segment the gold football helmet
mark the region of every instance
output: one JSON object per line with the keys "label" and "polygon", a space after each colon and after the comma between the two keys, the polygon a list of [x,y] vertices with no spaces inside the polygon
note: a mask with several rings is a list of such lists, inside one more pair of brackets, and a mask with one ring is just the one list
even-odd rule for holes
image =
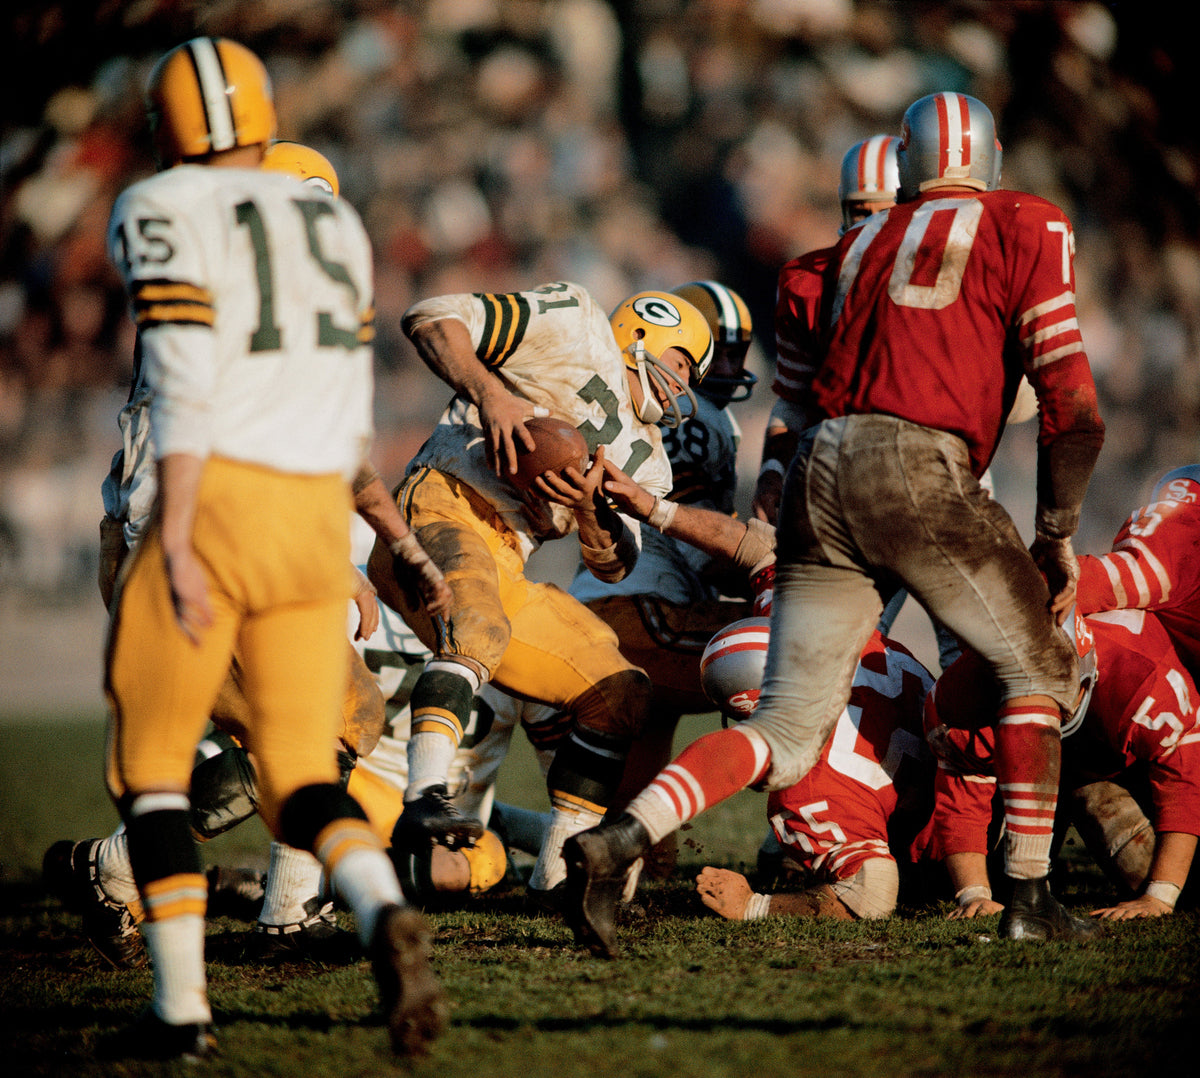
{"label": "gold football helmet", "polygon": [[[610,324],[627,368],[637,372],[644,397],[638,416],[643,422],[677,426],[696,410],[695,398],[688,386],[682,386],[682,394],[690,403],[690,410],[685,416],[668,380],[678,376],[658,358],[669,348],[678,348],[690,361],[692,381],[697,385],[702,381],[713,360],[713,338],[707,321],[701,311],[685,299],[668,292],[646,291],[630,296],[610,314]],[[651,389],[652,382],[669,401],[670,413],[666,412]]]}
{"label": "gold football helmet", "polygon": [[263,64],[253,52],[241,44],[225,38],[196,37],[170,51],[159,60],[151,73],[146,94],[151,130],[161,166],[167,168],[182,161],[244,146],[270,142],[277,128],[271,81]]}
{"label": "gold football helmet", "polygon": [[713,280],[697,280],[672,288],[672,294],[687,300],[703,314],[709,326],[714,342],[714,361],[698,391],[721,408],[731,402],[748,400],[758,377],[744,368],[753,333],[752,318],[747,304],[736,291]]}
{"label": "gold football helmet", "polygon": [[284,140],[271,143],[267,148],[261,167],[267,170],[287,172],[335,197],[339,194],[339,183],[337,173],[328,159],[317,150],[302,144]]}

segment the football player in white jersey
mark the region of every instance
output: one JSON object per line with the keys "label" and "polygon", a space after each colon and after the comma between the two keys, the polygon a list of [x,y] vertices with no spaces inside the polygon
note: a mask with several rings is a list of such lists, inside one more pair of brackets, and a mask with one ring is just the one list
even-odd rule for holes
{"label": "football player in white jersey", "polygon": [[[408,747],[409,786],[392,845],[397,851],[473,844],[483,825],[455,809],[447,793],[447,772],[468,722],[474,696],[485,682],[574,716],[571,734],[557,751],[548,779],[554,820],[544,846],[551,857],[567,836],[602,819],[618,785],[629,745],[644,727],[651,694],[649,678],[622,655],[613,629],[552,583],[532,583],[524,576],[525,559],[542,543],[577,531],[584,565],[601,580],[619,581],[635,566],[640,546],[640,524],[613,512],[598,490],[605,459],[614,460],[657,495],[668,494],[673,479],[659,423],[668,412],[676,425],[696,407],[688,382],[702,383],[714,349],[707,321],[691,303],[669,293],[645,292],[630,297],[608,316],[585,289],[562,281],[510,294],[457,294],[422,301],[406,312],[403,325],[425,363],[456,391],[431,435],[408,467],[396,501],[432,559],[443,569],[455,595],[452,617],[434,620],[395,585],[386,548],[377,542],[367,570],[384,601],[401,615],[434,654],[412,691],[412,733]],[[573,467],[537,478],[534,491],[522,494],[508,479],[516,471],[518,443],[534,448],[524,420],[550,414],[577,426],[594,458],[585,475]]]}
{"label": "football player in white jersey", "polygon": [[[102,957],[118,969],[144,966],[147,956],[136,923],[141,914],[122,825],[110,837],[56,842],[44,857],[43,875],[49,889],[82,915],[84,934]],[[356,953],[341,938],[331,900],[312,903],[320,889],[322,866],[312,855],[273,840],[265,894],[258,878],[246,879],[227,869],[217,869],[209,881],[220,891],[231,887],[240,897],[261,903],[249,950],[264,959],[310,953],[325,960]],[[155,462],[149,436],[152,390],[144,372],[139,344],[130,396],[117,421],[123,439],[103,484],[99,584],[106,607],[110,605],[119,569],[146,529],[156,492]],[[192,775],[190,805],[192,833],[201,842],[222,834],[255,814],[258,799],[253,764],[242,744],[248,710],[236,658],[212,711],[215,731],[201,743]],[[358,652],[347,647],[350,665],[337,744],[343,783],[359,757],[371,751],[383,732],[384,702]],[[336,198],[340,188],[337,172],[322,153],[298,143],[279,139],[266,148],[261,168],[296,175],[310,188]],[[373,469],[365,468],[355,481],[356,508],[391,541],[408,533],[385,487]],[[353,574],[357,622],[350,630],[355,637],[369,637],[380,619],[374,588],[357,569]]]}
{"label": "football player in white jersey", "polygon": [[[689,544],[667,537],[653,527],[642,530],[642,549],[634,570],[618,583],[605,582],[582,570],[568,589],[615,630],[623,656],[649,674],[654,693],[650,719],[630,753],[614,807],[639,790],[670,758],[674,732],[681,715],[710,713],[713,709],[700,684],[699,659],[707,642],[718,629],[751,613],[746,577],[728,573],[724,562]],[[748,399],[757,380],[745,367],[754,329],[749,309],[739,293],[713,280],[697,280],[671,289],[703,313],[715,342],[712,365],[703,382],[695,386],[696,410],[685,424],[664,429],[663,440],[672,468],[673,486],[661,505],[664,516],[678,504],[696,506],[733,516],[737,482],[736,462],[742,432],[727,404]],[[551,862],[540,859],[529,881],[532,890],[550,890],[565,880],[565,865],[557,855]],[[674,866],[674,836],[656,851],[648,870],[663,875]],[[536,704],[524,708],[526,728],[534,731],[541,716]]]}
{"label": "football player in white jersey", "polygon": [[[245,745],[256,759],[260,815],[276,837],[317,854],[334,887],[355,913],[361,940],[371,954],[393,1049],[418,1053],[446,1026],[445,999],[427,961],[432,939],[421,915],[407,906],[391,863],[358,804],[341,788],[333,745],[346,675],[344,632],[352,480],[364,469],[372,430],[373,255],[364,228],[350,205],[310,191],[296,177],[259,168],[276,123],[269,77],[256,55],[228,39],[196,38],[166,53],[151,73],[147,96],[162,171],[122,192],[111,214],[108,248],[126,284],[151,391],[150,434],[157,463],[158,492],[149,524],[117,582],[106,657],[106,690],[112,708],[106,779],[126,828],[129,855],[145,918],[141,927],[153,967],[153,1001],[137,1026],[108,1045],[113,1054],[194,1058],[214,1051],[204,965],[205,880],[190,829],[188,792],[195,752],[236,648],[250,706]],[[429,571],[405,576],[439,614],[449,609],[439,578]]]}

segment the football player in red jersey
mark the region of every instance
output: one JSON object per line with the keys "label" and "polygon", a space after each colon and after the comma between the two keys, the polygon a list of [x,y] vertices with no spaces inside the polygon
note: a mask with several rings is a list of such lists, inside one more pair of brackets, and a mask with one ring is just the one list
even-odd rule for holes
{"label": "football player in red jersey", "polygon": [[[776,520],[785,471],[795,451],[801,432],[816,421],[805,405],[805,397],[818,363],[819,347],[817,324],[823,286],[823,272],[834,250],[833,246],[808,252],[786,262],[779,272],[775,313],[776,365],[772,388],[778,398],[770,413],[752,508],[753,515],[773,525]],[[876,135],[853,145],[842,158],[839,191],[843,222],[839,235],[876,213],[893,206],[899,182],[896,160],[897,137]]]}
{"label": "football player in red jersey", "polygon": [[1156,484],[1149,503],[1132,514],[1115,537],[1110,554],[1079,557],[1078,603],[1083,614],[1134,607],[1154,611],[1194,679],[1200,675],[1200,464],[1191,464],[1169,471]]}
{"label": "football player in red jersey", "polygon": [[[1130,610],[1075,617],[1079,637],[1094,640],[1095,682],[1064,728],[1062,792],[1071,817],[1100,865],[1131,897],[1092,914],[1105,920],[1169,915],[1188,877],[1200,829],[1200,697],[1159,619],[1152,613]],[[959,905],[951,917],[972,917],[1001,909],[991,896],[986,860],[994,794],[995,712],[1000,690],[974,654],[967,653],[941,678],[926,702],[927,739],[939,758],[930,853],[945,861]],[[1153,832],[1126,786],[1139,787],[1138,773],[1143,771]],[[1061,836],[1068,821],[1060,820],[1058,830]]]}
{"label": "football player in red jersey", "polygon": [[[755,894],[745,876],[727,869],[705,867],[697,878],[697,888],[705,905],[725,918],[750,920],[779,914],[841,919],[887,917],[894,911],[901,885],[900,863],[913,863],[912,841],[926,827],[932,807],[934,761],[923,737],[922,704],[933,683],[932,675],[903,646],[875,631],[860,659],[849,700],[813,769],[791,787],[771,793],[766,811],[773,835],[781,847],[781,867],[805,881],[801,890],[778,890],[773,894]],[[751,618],[733,624],[714,637],[703,659],[705,689],[725,715],[738,721],[752,714],[762,675],[769,632],[766,618]]]}
{"label": "football player in red jersey", "polygon": [[[996,190],[1001,156],[991,113],[981,102],[960,93],[922,97],[905,114],[898,153],[901,201],[842,237],[828,266],[821,318],[824,352],[808,398],[822,422],[806,431],[788,472],[781,504],[771,640],[762,696],[752,719],[696,741],[681,798],[664,798],[655,779],[620,816],[567,842],[569,914],[577,938],[598,955],[618,954],[614,915],[629,868],[646,849],[701,811],[753,783],[786,789],[811,769],[849,697],[853,671],[893,588],[903,586],[967,645],[982,654],[1004,687],[998,730],[998,769],[1005,802],[1020,803],[1023,825],[1007,834],[1006,868],[1014,893],[1001,919],[1001,936],[1019,939],[1075,938],[1095,934],[1096,924],[1070,915],[1049,893],[1049,856],[1059,777],[1061,715],[1073,706],[1077,688],[1076,656],[1057,624],[1073,605],[1078,568],[1070,542],[1104,430],[1074,308],[1073,233],[1061,210],[1037,196]],[[1027,549],[1010,517],[979,483],[1001,436],[1023,375],[1039,401],[1039,465],[1034,544]]]}

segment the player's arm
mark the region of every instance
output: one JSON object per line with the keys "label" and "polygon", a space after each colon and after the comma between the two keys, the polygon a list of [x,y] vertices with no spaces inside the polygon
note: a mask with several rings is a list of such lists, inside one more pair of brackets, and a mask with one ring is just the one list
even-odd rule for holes
{"label": "player's arm", "polygon": [[364,461],[354,479],[352,487],[356,511],[391,552],[393,574],[401,588],[414,587],[432,617],[449,615],[452,600],[452,592],[441,571],[432,561],[411,530],[373,465]]}
{"label": "player's arm", "polygon": [[176,619],[181,629],[194,643],[198,643],[203,630],[211,626],[214,614],[208,594],[207,578],[193,547],[192,536],[199,488],[205,460],[187,453],[170,453],[160,459],[157,464],[161,519],[161,533],[165,564]]}
{"label": "player's arm", "polygon": [[1001,912],[1003,905],[993,900],[987,869],[986,855],[978,852],[962,851],[945,855],[944,862],[957,907],[948,915],[949,919],[967,919]]}
{"label": "player's arm", "polygon": [[477,407],[483,429],[489,464],[498,476],[517,472],[517,441],[530,450],[535,448],[534,440],[524,426],[524,420],[539,413],[532,404],[510,392],[495,372],[488,369],[477,356],[466,324],[456,317],[445,317],[430,321],[415,320],[406,315],[403,326],[426,366],[458,393]]}
{"label": "player's arm", "polygon": [[1075,599],[1078,566],[1070,541],[1078,525],[1082,502],[1105,432],[1099,413],[1095,385],[1081,337],[1074,303],[1073,234],[1065,217],[1054,208],[1032,205],[1023,220],[1023,246],[1017,257],[1030,281],[1024,308],[1018,319],[1018,333],[1026,375],[1036,394],[1039,406],[1037,505],[1032,556],[1046,578],[1051,594],[1051,611],[1061,623]]}
{"label": "player's arm", "polygon": [[534,479],[534,488],[544,497],[572,510],[577,522],[583,562],[598,579],[611,583],[624,579],[636,564],[640,551],[640,537],[618,512],[609,506],[601,490],[606,471],[605,447],[599,446],[585,474],[571,465],[558,473],[549,472]]}
{"label": "player's arm", "polygon": [[668,537],[683,541],[713,556],[729,560],[752,575],[774,558],[775,530],[758,519],[744,522],[715,510],[670,501],[653,495],[611,462],[605,461],[604,493],[620,511],[655,528]]}

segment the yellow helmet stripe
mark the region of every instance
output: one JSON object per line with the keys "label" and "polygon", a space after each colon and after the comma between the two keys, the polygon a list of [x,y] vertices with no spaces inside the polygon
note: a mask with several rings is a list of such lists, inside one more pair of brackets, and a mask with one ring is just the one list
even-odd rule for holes
{"label": "yellow helmet stripe", "polygon": [[742,332],[745,320],[736,297],[727,287],[712,281],[699,282],[701,288],[711,297],[718,311],[718,325],[723,328],[726,343],[735,343],[740,339],[739,334]]}
{"label": "yellow helmet stripe", "polygon": [[192,39],[188,44],[188,54],[194,68],[201,104],[204,110],[207,128],[211,136],[211,149],[216,152],[230,149],[238,145],[232,106],[232,98],[228,91],[228,82],[216,41],[210,37]]}

